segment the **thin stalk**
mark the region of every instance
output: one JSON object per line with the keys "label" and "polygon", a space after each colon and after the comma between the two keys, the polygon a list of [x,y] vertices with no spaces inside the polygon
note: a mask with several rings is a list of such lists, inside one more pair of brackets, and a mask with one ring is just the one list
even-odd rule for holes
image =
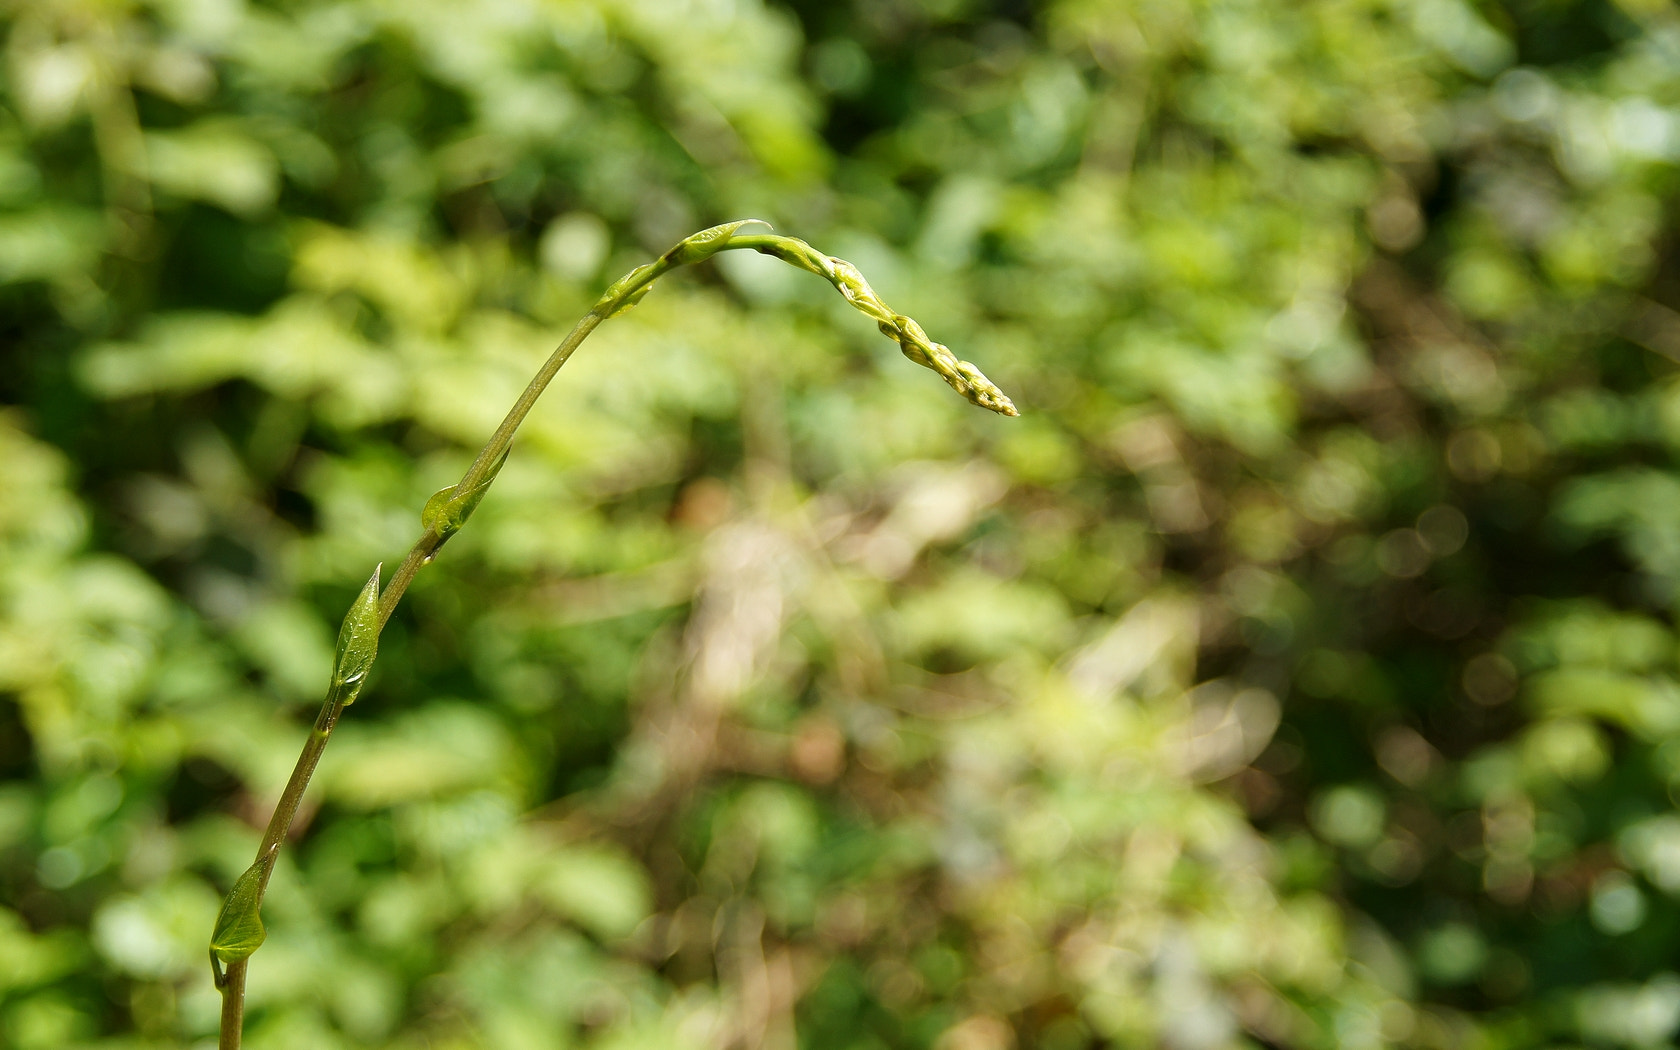
{"label": "thin stalk", "polygon": [[[799,239],[772,235],[735,236],[740,227],[759,220],[739,220],[693,234],[650,264],[638,268],[613,284],[549,356],[457,484],[434,494],[422,512],[423,532],[380,592],[377,570],[341,629],[338,658],[328,695],[267,826],[253,866],[240,881],[255,879],[255,893],[241,898],[238,885],[225,904],[211,948],[212,973],[223,997],[218,1050],[238,1050],[241,1040],[249,957],[261,943],[260,906],[272,873],[277,850],[288,835],[304,793],[344,709],[354,701],[377,649],[377,638],[420,569],[431,562],[445,542],[465,524],[504,462],[516,431],[561,367],[599,324],[637,303],[664,272],[706,259],[722,250],[746,248],[770,255],[829,280],[857,308],[876,321],[882,332],[897,341],[907,357],[939,373],[947,383],[974,403],[1004,415],[1016,416],[1015,406],[974,365],[958,360],[944,345],[933,343],[913,320],[889,310],[850,263],[823,255]],[[225,943],[218,939],[225,925],[236,927],[239,919],[254,925],[255,933]]]}
{"label": "thin stalk", "polygon": [[[346,704],[344,698],[334,695],[324,703],[292,773],[271,817],[257,854],[258,863],[270,857],[287,835],[299,807],[304,792]],[[230,961],[224,978],[218,982],[223,995],[219,1042],[220,1048],[238,1048],[241,1039],[246,975],[249,956]],[[263,864],[257,895],[258,907],[273,870],[273,863]]]}
{"label": "thin stalk", "polygon": [[[538,399],[560,369],[584,340],[605,318],[593,311],[577,323],[537,372],[453,490],[459,492],[470,492],[484,483],[510,447],[514,434]],[[383,628],[419,570],[434,557],[448,537],[429,527],[410,550],[380,597],[379,610],[379,626]]]}

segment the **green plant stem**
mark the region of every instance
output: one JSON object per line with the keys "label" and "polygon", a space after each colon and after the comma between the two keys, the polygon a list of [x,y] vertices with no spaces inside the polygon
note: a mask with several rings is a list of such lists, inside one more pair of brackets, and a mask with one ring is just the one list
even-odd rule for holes
{"label": "green plant stem", "polygon": [[[539,370],[455,487],[456,491],[470,491],[481,483],[508,449],[516,431],[553,378],[581,343],[605,318],[593,311],[576,324]],[[434,557],[448,537],[429,528],[409,551],[381,594],[379,609],[379,622],[382,629],[419,570]]]}
{"label": "green plant stem", "polygon": [[[279,801],[272,815],[257,854],[259,860],[286,838],[301,802],[303,794],[345,706],[343,700],[335,697],[324,703]],[[225,1050],[236,1050],[241,1040],[246,975],[249,957],[229,962],[225,976],[220,983],[223,998],[219,1040],[219,1046]],[[259,887],[259,901],[266,888],[272,869],[271,865],[264,871]]]}
{"label": "green plant stem", "polygon": [[[976,404],[1008,416],[1017,414],[1012,403],[969,363],[957,361],[944,346],[930,342],[914,321],[889,310],[848,263],[822,255],[801,240],[774,235],[734,236],[738,227],[757,220],[743,220],[699,232],[613,284],[552,352],[456,485],[440,494],[477,493],[492,480],[524,419],[561,367],[598,325],[637,302],[658,278],[670,270],[702,260],[721,250],[746,248],[770,255],[830,280],[853,305],[876,321],[883,332],[898,341],[906,356],[940,373],[948,384]],[[334,687],[330,691],[268,824],[256,857],[261,861],[287,837],[306,788],[338,720],[355,695]],[[429,563],[477,503],[475,499],[449,529],[429,523],[378,597],[378,625],[381,631],[420,569]],[[216,982],[223,995],[218,1050],[239,1050],[249,956],[230,961]],[[273,869],[272,863],[262,873],[257,895],[258,909]]]}

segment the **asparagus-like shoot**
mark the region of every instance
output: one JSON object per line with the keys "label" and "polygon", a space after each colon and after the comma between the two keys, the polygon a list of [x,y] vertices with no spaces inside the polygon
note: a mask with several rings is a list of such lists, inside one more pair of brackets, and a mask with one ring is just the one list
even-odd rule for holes
{"label": "asparagus-like shoot", "polygon": [[217,919],[210,946],[213,977],[223,996],[219,1050],[237,1050],[241,1042],[247,963],[267,935],[260,918],[261,903],[282,841],[286,838],[305,789],[341,713],[358,696],[376,656],[379,634],[419,569],[430,562],[447,539],[461,529],[484,496],[505,461],[515,431],[559,369],[596,326],[637,304],[662,274],[730,249],[752,249],[826,278],[856,308],[877,322],[880,331],[896,341],[907,358],[938,373],[951,387],[974,404],[1009,417],[1019,414],[1010,399],[971,363],[957,359],[946,346],[932,341],[915,321],[888,308],[851,263],[822,254],[800,239],[768,233],[739,235],[740,228],[763,221],[746,218],[692,234],[649,264],[643,265],[612,284],[549,357],[460,480],[430,497],[421,513],[422,534],[381,593],[377,567],[346,616],[340,632],[333,675],[320,714],[267,827],[255,862],[235,883]]}

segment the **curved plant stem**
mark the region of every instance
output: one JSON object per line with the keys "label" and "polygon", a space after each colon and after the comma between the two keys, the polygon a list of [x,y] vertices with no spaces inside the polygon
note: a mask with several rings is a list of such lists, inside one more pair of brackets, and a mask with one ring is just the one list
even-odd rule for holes
{"label": "curved plant stem", "polygon": [[[353,606],[340,637],[339,658],[331,688],[269,822],[252,869],[257,887],[253,900],[240,902],[259,932],[256,942],[236,953],[211,947],[212,972],[223,997],[218,1050],[237,1050],[241,1042],[248,960],[261,940],[259,914],[278,846],[286,839],[309,781],[344,708],[353,702],[375,650],[378,635],[421,568],[430,562],[450,536],[463,526],[499,470],[517,430],[547,386],[576,349],[600,323],[637,303],[664,272],[706,259],[722,250],[750,248],[828,279],[851,304],[876,321],[882,332],[897,341],[907,357],[933,370],[971,402],[1004,415],[1017,415],[1014,404],[972,364],[957,359],[944,345],[931,342],[915,321],[886,307],[851,264],[821,254],[801,240],[772,234],[736,235],[741,227],[760,220],[733,221],[692,235],[649,264],[639,267],[612,285],[549,356],[458,483],[434,495],[422,513],[423,532],[382,591],[363,591],[371,607]],[[360,668],[347,680],[346,660],[360,661]],[[371,605],[371,593],[378,593],[376,608]],[[368,587],[377,589],[378,571]]]}

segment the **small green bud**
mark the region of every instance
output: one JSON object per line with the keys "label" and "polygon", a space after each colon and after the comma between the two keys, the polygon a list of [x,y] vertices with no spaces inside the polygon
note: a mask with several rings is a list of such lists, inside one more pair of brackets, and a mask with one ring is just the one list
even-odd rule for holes
{"label": "small green bud", "polygon": [[421,526],[432,531],[441,539],[445,540],[460,530],[479,504],[506,462],[508,451],[504,451],[487,472],[470,490],[458,493],[459,485],[451,486],[439,490],[428,499],[421,513]]}
{"label": "small green bud", "polygon": [[651,279],[647,284],[623,295],[622,299],[615,304],[605,316],[609,319],[618,316],[632,308],[648,295],[653,285],[653,281]]}
{"label": "small green bud", "polygon": [[1018,411],[1011,400],[971,362],[959,360],[944,344],[933,342],[913,319],[903,315],[893,315],[891,320],[878,323],[880,330],[899,343],[902,353],[911,360],[938,373],[953,389],[976,405],[1006,416],[1018,416]]}
{"label": "small green bud", "polygon": [[829,257],[834,275],[831,279],[835,286],[853,306],[879,323],[891,323],[896,316],[882,301],[855,266],[841,259]]}
{"label": "small green bud", "polygon": [[339,635],[331,691],[347,705],[354,702],[376,657],[380,631],[379,602],[381,564],[374,572],[345,616]]}
{"label": "small green bud", "polygon": [[216,920],[209,946],[213,970],[218,988],[223,984],[222,965],[248,957],[258,949],[266,938],[266,931],[260,917],[260,908],[264,887],[277,855],[277,843],[237,879],[224,902]]}
{"label": "small green bud", "polygon": [[684,239],[653,263],[636,269],[614,284],[598,301],[592,313],[601,318],[613,317],[634,305],[646,294],[655,279],[673,267],[701,261],[729,247],[748,248],[784,261],[828,280],[855,308],[877,322],[882,332],[896,341],[907,358],[936,372],[956,391],[976,405],[1009,417],[1020,414],[1010,399],[972,363],[958,359],[946,346],[932,341],[912,319],[896,313],[882,301],[854,265],[839,258],[824,255],[800,239],[771,234],[736,235],[741,227],[760,220],[748,219],[721,224]]}
{"label": "small green bud", "polygon": [[821,254],[805,242],[796,238],[771,235],[756,235],[742,239],[738,247],[747,247],[823,277],[831,283],[853,307],[877,322],[881,331],[898,344],[907,358],[938,373],[953,389],[976,405],[1007,416],[1016,416],[1018,412],[1011,400],[972,363],[960,360],[944,345],[932,341],[914,320],[896,313],[885,304],[856,267],[845,260]]}
{"label": "small green bud", "polygon": [[822,254],[804,241],[790,237],[761,238],[754,246],[757,252],[774,257],[832,282],[836,279],[832,258]]}
{"label": "small green bud", "polygon": [[610,286],[597,301],[591,312],[605,318],[612,318],[636,305],[651,289],[653,280],[670,267],[664,258],[652,263],[646,264],[633,270]]}
{"label": "small green bud", "polygon": [[757,224],[774,229],[769,222],[757,219],[743,219],[721,224],[693,234],[668,250],[662,258],[673,267],[700,262],[723,250],[742,225]]}

